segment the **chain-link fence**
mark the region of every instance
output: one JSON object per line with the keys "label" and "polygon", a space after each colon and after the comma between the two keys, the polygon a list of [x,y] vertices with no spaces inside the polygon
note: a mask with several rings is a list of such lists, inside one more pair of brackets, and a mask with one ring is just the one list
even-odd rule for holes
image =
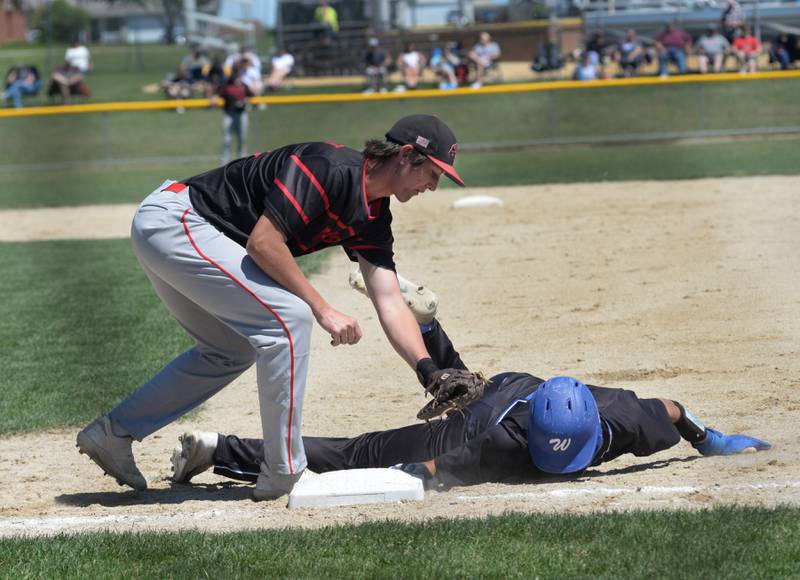
{"label": "chain-link fence", "polygon": [[[660,84],[491,94],[434,98],[359,101],[334,103],[269,105],[265,110],[254,108],[250,113],[249,151],[264,151],[287,143],[314,140],[333,140],[359,149],[367,138],[380,137],[399,116],[420,112],[437,114],[457,130],[462,150],[517,148],[529,146],[637,142],[688,138],[800,132],[800,111],[796,97],[800,92],[800,78],[736,82]],[[117,112],[0,119],[4,134],[15,137],[0,141],[0,171],[14,171],[82,165],[143,163],[153,160],[218,159],[222,141],[222,113],[217,109],[191,109],[180,115],[173,110],[145,112]]]}

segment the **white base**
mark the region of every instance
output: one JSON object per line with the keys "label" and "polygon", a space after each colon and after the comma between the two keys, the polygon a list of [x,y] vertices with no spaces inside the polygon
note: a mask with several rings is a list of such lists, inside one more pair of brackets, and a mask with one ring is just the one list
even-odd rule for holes
{"label": "white base", "polygon": [[475,195],[471,196],[461,197],[452,203],[452,209],[480,208],[484,207],[503,206],[503,201],[497,197],[482,195]]}
{"label": "white base", "polygon": [[404,501],[418,501],[424,499],[424,488],[421,480],[399,470],[386,468],[370,468],[327,472],[301,481],[296,484],[289,496],[288,508],[322,507],[341,506],[372,503]]}

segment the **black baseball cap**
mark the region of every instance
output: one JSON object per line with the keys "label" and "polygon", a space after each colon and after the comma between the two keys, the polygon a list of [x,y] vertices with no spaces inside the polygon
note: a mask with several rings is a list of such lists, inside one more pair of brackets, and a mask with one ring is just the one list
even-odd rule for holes
{"label": "black baseball cap", "polygon": [[414,146],[415,150],[424,155],[440,168],[451,180],[463,187],[464,183],[453,166],[458,146],[455,135],[449,127],[437,117],[430,115],[411,115],[398,120],[386,134],[388,140],[401,145],[409,144]]}

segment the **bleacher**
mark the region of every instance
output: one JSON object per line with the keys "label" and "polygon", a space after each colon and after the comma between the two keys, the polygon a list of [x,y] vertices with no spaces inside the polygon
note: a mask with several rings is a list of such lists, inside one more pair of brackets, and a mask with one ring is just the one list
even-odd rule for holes
{"label": "bleacher", "polygon": [[[656,35],[666,22],[674,22],[695,36],[699,34],[709,25],[718,25],[725,6],[725,0],[574,0],[581,10],[587,32],[601,31],[619,36],[628,28],[635,28],[640,35]],[[759,36],[766,37],[774,36],[777,29],[783,27],[794,30],[800,28],[800,3],[775,0],[739,0],[747,20]]]}
{"label": "bleacher", "polygon": [[320,26],[304,25],[284,26],[281,32],[281,41],[286,48],[296,59],[294,72],[295,76],[306,77],[363,74],[363,65],[367,42],[368,22],[342,22],[338,33],[330,37],[325,36]]}

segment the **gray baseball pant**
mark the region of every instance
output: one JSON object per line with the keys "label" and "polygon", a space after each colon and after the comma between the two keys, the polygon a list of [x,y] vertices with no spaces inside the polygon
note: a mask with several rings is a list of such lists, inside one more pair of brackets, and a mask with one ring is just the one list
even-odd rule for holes
{"label": "gray baseball pant", "polygon": [[255,363],[264,442],[264,474],[270,478],[296,478],[307,465],[301,434],[301,418],[313,317],[307,304],[266,275],[247,254],[244,248],[220,232],[193,209],[187,186],[168,180],[141,203],[134,218],[131,233],[134,250],[142,267],[165,306],[197,344],[174,360],[109,413],[116,431],[123,431],[140,440],[173,421],[217,393]]}

